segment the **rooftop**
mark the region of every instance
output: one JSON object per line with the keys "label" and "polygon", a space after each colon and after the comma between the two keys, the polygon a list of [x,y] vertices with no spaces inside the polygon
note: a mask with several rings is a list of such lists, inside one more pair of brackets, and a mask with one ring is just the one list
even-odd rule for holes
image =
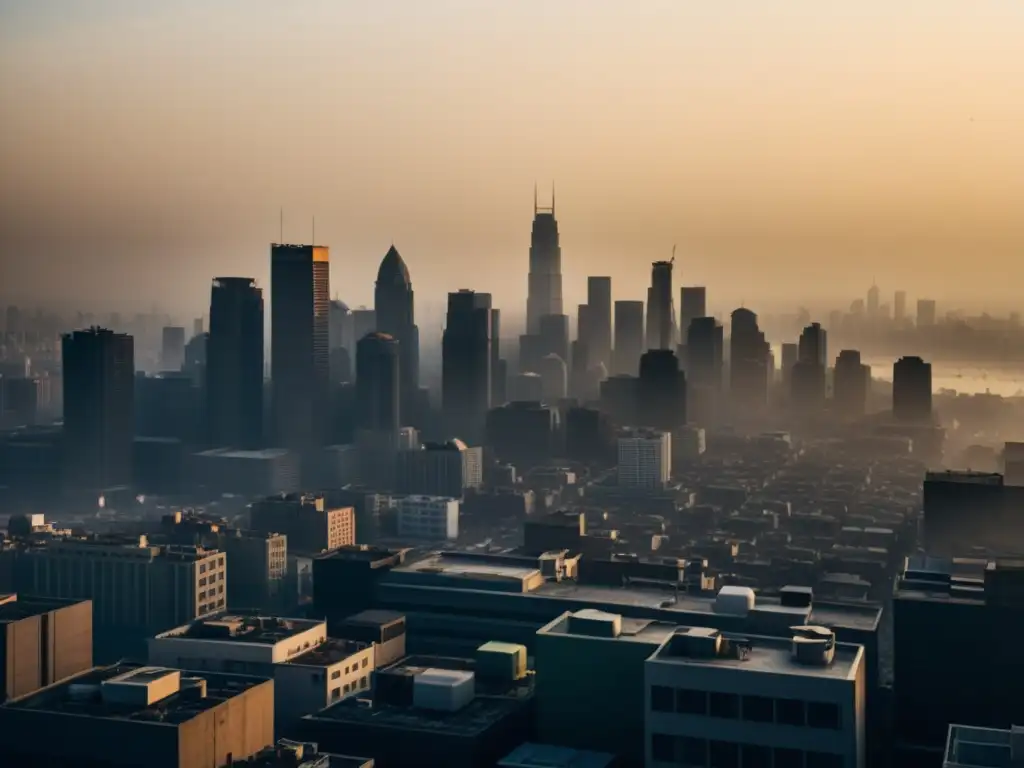
{"label": "rooftop", "polygon": [[[651,620],[627,618],[593,609],[583,609],[573,613],[567,612],[538,631],[542,634],[585,636],[622,642],[638,642],[658,646],[676,631],[678,625]],[[577,619],[581,619],[588,624],[592,622],[603,623],[617,619],[620,623],[619,635],[613,636],[594,631],[587,631],[587,626],[576,623]]]}
{"label": "rooftop", "polygon": [[436,552],[424,558],[396,569],[396,573],[429,573],[458,578],[472,579],[513,580],[519,581],[540,575],[535,563],[525,558],[518,564],[515,558],[498,559],[486,556],[482,557],[462,553]]}
{"label": "rooftop", "polygon": [[1014,755],[1013,741],[1023,735],[1016,726],[1008,730],[984,728],[952,724],[949,727],[946,747],[944,768],[1009,768],[1016,764],[1013,759]]}
{"label": "rooftop", "polygon": [[83,602],[89,602],[84,600],[40,597],[28,597],[19,599],[16,595],[0,595],[0,625],[16,622],[31,617],[42,615],[46,613]]}
{"label": "rooftop", "polygon": [[202,457],[213,458],[223,458],[247,460],[268,460],[280,458],[289,454],[289,450],[282,448],[270,448],[255,450],[241,450],[226,448],[218,448],[199,452],[195,455]]}
{"label": "rooftop", "polygon": [[615,763],[616,757],[607,753],[578,750],[570,748],[526,742],[515,749],[498,763],[498,768],[607,768]]}
{"label": "rooftop", "polygon": [[385,626],[396,622],[405,620],[404,614],[394,611],[379,609],[370,609],[350,616],[344,619],[344,623],[368,626]]}
{"label": "rooftop", "polygon": [[323,621],[300,619],[289,619],[273,617],[237,615],[228,613],[223,613],[208,618],[200,619],[189,624],[157,635],[157,639],[187,639],[222,642],[273,645],[312,629],[325,626]]}
{"label": "rooftop", "polygon": [[[104,683],[121,681],[142,686],[169,672],[140,664],[123,662],[112,666],[96,668],[19,699],[9,702],[4,706],[11,708],[95,718],[144,721],[169,725],[179,725],[258,686],[271,683],[266,679],[251,676],[205,672],[185,673],[181,679],[181,688],[176,692],[151,704],[131,703],[124,700],[105,701],[100,691]],[[190,674],[206,683],[205,695],[201,695],[197,687],[185,685]]]}
{"label": "rooftop", "polygon": [[398,549],[368,545],[348,545],[318,555],[316,559],[325,560],[342,560],[372,563],[386,561],[391,558],[404,559],[410,548]]}
{"label": "rooftop", "polygon": [[290,658],[285,663],[296,666],[323,667],[330,666],[346,659],[359,652],[371,647],[373,643],[334,638],[328,638],[324,643],[300,655]]}
{"label": "rooftop", "polygon": [[[748,671],[853,681],[863,664],[864,652],[863,646],[844,643],[834,643],[834,655],[829,663],[811,664],[793,659],[794,643],[799,642],[763,636],[742,637],[703,627],[684,627],[671,634],[648,661],[656,662],[743,669]],[[811,640],[817,642],[819,637]]]}

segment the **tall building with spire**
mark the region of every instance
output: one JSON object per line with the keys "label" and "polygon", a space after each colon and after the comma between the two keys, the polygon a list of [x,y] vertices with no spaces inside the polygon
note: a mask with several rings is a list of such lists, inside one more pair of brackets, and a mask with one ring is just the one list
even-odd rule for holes
{"label": "tall building with spire", "polygon": [[672,290],[673,257],[672,261],[657,261],[652,264],[651,286],[648,291],[647,324],[646,329],[647,345],[648,349],[675,349],[675,323]]}
{"label": "tall building with spire", "polygon": [[561,256],[557,221],[555,217],[555,197],[553,188],[550,208],[539,207],[535,187],[534,204],[534,216],[530,244],[527,308],[527,334],[536,334],[540,332],[541,318],[548,315],[563,315]]}
{"label": "tall building with spire", "polygon": [[404,416],[411,417],[414,413],[419,391],[419,331],[414,319],[414,294],[408,267],[393,244],[380,264],[375,287],[376,330],[390,336],[398,342],[400,399]]}

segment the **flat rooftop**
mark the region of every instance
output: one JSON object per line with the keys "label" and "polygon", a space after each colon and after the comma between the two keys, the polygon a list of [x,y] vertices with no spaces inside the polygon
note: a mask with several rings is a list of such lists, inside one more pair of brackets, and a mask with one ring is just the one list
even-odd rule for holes
{"label": "flat rooftop", "polygon": [[187,639],[231,643],[239,643],[273,645],[320,626],[325,626],[323,621],[313,620],[241,615],[228,613],[223,613],[195,621],[191,623],[157,635],[155,639]]}
{"label": "flat rooftop", "polygon": [[328,638],[325,642],[310,650],[287,660],[282,663],[299,666],[311,666],[320,667],[329,666],[344,660],[359,652],[371,647],[372,643],[361,642],[335,638]]}
{"label": "flat rooftop", "polygon": [[120,663],[108,667],[96,668],[19,699],[6,703],[5,708],[19,709],[95,718],[143,721],[172,725],[181,724],[242,694],[255,687],[269,683],[266,679],[252,676],[205,672],[182,672],[182,680],[191,677],[206,679],[206,697],[197,696],[194,690],[184,689],[148,706],[104,701],[98,692],[104,682],[119,678],[141,683],[154,677],[153,667],[139,663]]}
{"label": "flat rooftop", "polygon": [[513,580],[520,581],[539,575],[539,571],[532,559],[524,559],[521,565],[516,563],[517,557],[504,560],[467,554],[444,552],[435,552],[424,558],[395,569],[396,573],[432,573],[456,578],[475,579]]}
{"label": "flat rooftop", "polygon": [[578,750],[570,748],[527,742],[522,744],[497,763],[498,768],[607,768],[615,763],[616,756],[608,753]]}
{"label": "flat rooftop", "polygon": [[[573,613],[568,613],[556,619],[540,630],[539,633],[553,635],[567,635],[634,643],[643,643],[659,646],[678,629],[678,625],[652,620],[621,617],[592,609],[584,609]],[[580,632],[572,626],[574,617],[584,618],[610,619],[617,618],[621,621],[621,632],[614,637],[592,632]]]}
{"label": "flat rooftop", "polygon": [[15,622],[88,601],[86,600],[33,597],[18,599],[16,595],[1,595],[0,600],[0,625]]}
{"label": "flat rooftop", "polygon": [[343,623],[348,624],[379,627],[388,625],[405,620],[405,615],[399,612],[380,609],[368,609],[343,619]]}
{"label": "flat rooftop", "polygon": [[386,560],[390,558],[404,557],[411,549],[397,549],[368,545],[348,545],[317,555],[316,559],[325,560],[338,560],[369,563]]}
{"label": "flat rooftop", "polygon": [[[792,642],[786,639],[758,636],[741,637],[731,633],[719,633],[714,629],[699,627],[679,627],[652,655],[648,661],[696,666],[709,666],[740,669],[748,671],[853,681],[863,663],[864,651],[862,646],[836,642],[833,660],[828,665],[814,665],[797,662],[792,657]],[[745,646],[743,653],[705,657],[688,651],[689,638],[704,639],[717,634],[734,646]]]}
{"label": "flat rooftop", "polygon": [[944,768],[1009,768],[1015,764],[1013,760],[1012,740],[1013,732],[1009,730],[985,728],[951,724],[949,728],[945,753]]}
{"label": "flat rooftop", "polygon": [[223,458],[256,461],[254,460],[269,460],[283,457],[289,454],[289,450],[282,448],[270,448],[255,450],[239,450],[227,448],[217,448],[196,453],[195,455],[206,458]]}

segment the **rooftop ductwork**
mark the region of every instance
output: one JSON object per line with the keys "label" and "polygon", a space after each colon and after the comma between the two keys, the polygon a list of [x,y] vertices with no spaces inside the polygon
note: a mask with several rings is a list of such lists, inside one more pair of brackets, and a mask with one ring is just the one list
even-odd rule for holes
{"label": "rooftop ductwork", "polygon": [[827,666],[831,664],[834,658],[836,642],[834,632],[825,627],[810,625],[790,627],[793,633],[791,654],[793,661],[799,664],[809,666]]}

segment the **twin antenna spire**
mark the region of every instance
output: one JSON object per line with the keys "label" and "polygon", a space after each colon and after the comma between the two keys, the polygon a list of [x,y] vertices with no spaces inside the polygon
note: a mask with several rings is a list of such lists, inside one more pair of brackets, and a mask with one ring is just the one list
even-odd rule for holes
{"label": "twin antenna spire", "polygon": [[554,182],[552,182],[551,193],[551,204],[549,208],[540,207],[538,201],[538,188],[535,182],[534,197],[534,202],[535,216],[540,212],[550,212],[554,217],[555,211],[555,187]]}
{"label": "twin antenna spire", "polygon": [[[279,243],[284,244],[283,228],[284,224],[283,205],[279,211]],[[315,215],[312,218],[312,238],[311,245],[316,245],[315,228]]]}

